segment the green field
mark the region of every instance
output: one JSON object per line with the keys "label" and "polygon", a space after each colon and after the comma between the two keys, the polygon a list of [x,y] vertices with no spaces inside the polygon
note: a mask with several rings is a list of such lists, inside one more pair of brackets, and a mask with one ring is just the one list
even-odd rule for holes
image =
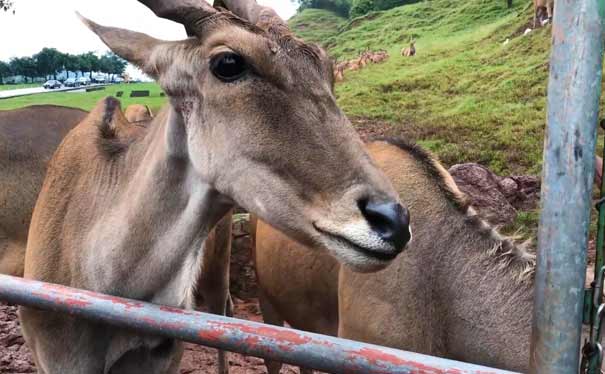
{"label": "green field", "polygon": [[[48,93],[20,97],[8,99],[0,99],[0,110],[14,109],[30,105],[47,104],[60,105],[90,110],[101,99],[107,96],[116,96],[117,91],[121,91],[124,93],[121,99],[123,109],[130,104],[147,104],[155,113],[166,102],[166,98],[160,96],[161,90],[159,86],[155,83],[138,83],[136,84],[123,84],[106,86],[105,90],[91,92],[87,93],[83,92],[70,92]],[[134,98],[129,97],[131,90],[150,90],[150,97]]]}
{"label": "green field", "polygon": [[[533,9],[530,2],[515,1],[512,9],[506,9],[506,2],[499,0],[432,0],[374,13],[352,21],[330,22],[333,26],[331,34],[324,29],[322,44],[340,60],[357,56],[358,52],[367,49],[387,49],[391,56],[388,62],[345,75],[346,80],[336,88],[340,105],[350,117],[389,124],[389,134],[404,136],[415,140],[434,151],[446,165],[464,162],[479,162],[502,174],[537,174],[541,171],[544,126],[546,121],[546,93],[549,64],[551,26],[546,26],[523,37],[523,32],[531,23]],[[317,16],[316,11],[299,14],[289,23],[295,28],[300,24],[311,24]],[[400,50],[407,45],[410,39],[416,39],[417,56],[413,58],[399,57]],[[304,27],[299,33],[304,36],[309,31]]]}

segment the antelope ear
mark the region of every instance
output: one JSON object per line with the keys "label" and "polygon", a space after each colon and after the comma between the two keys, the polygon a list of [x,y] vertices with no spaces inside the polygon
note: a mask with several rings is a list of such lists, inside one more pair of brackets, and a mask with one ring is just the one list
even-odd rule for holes
{"label": "antelope ear", "polygon": [[76,12],[81,21],[92,31],[115,53],[129,62],[137,66],[144,72],[152,77],[158,79],[159,73],[154,66],[155,65],[150,63],[150,58],[154,49],[160,45],[168,42],[159,40],[145,34],[128,30],[118,28],[102,26],[82,16],[80,13]]}

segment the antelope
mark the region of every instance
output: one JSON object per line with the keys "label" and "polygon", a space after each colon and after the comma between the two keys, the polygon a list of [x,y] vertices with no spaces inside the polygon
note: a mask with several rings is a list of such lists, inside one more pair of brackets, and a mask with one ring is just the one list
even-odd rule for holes
{"label": "antelope", "polygon": [[554,0],[534,0],[534,29],[552,20],[554,12]]}
{"label": "antelope", "polygon": [[56,148],[70,130],[86,116],[87,112],[77,109],[48,105],[43,105],[8,111],[0,111],[0,186],[0,207],[0,273],[16,276],[23,276],[24,261],[29,225],[34,207],[45,176],[47,166]]}
{"label": "antelope", "polygon": [[336,82],[339,82],[344,80],[344,71],[347,65],[346,61],[345,63],[338,63],[334,69],[334,78]]}
{"label": "antelope", "polygon": [[[208,231],[237,204],[302,243],[326,251],[350,268],[364,272],[378,271],[391,263],[410,241],[409,215],[388,179],[372,162],[350,123],[335,103],[331,62],[323,50],[296,38],[273,10],[249,0],[223,0],[226,10],[214,8],[202,0],[139,0],[158,16],[185,24],[191,38],[168,43],[137,32],[103,26],[82,17],[83,21],[111,50],[157,80],[170,101],[142,131],[132,132],[115,98],[104,98],[65,138],[52,158],[32,216],[25,258],[25,277],[180,308],[194,307],[193,288],[200,271]],[[89,322],[64,315],[23,307],[18,310],[24,335],[40,373],[176,373],[183,349],[180,342]],[[55,344],[59,341],[78,344]]]}
{"label": "antelope", "polygon": [[[0,176],[4,188],[1,195],[6,209],[0,217],[0,231],[4,234],[0,242],[0,273],[23,277],[23,272],[27,233],[34,205],[41,188],[48,163],[65,135],[85,117],[87,112],[77,109],[48,105],[40,105],[9,111],[0,112],[0,150],[2,164]],[[229,212],[209,234],[205,243],[200,277],[196,283],[196,305],[202,305],[202,299],[209,312],[222,315],[232,315],[233,306],[229,296],[228,281],[230,253],[227,249],[231,247],[231,215]],[[139,126],[146,126],[152,118],[152,113],[146,105],[132,104],[125,109],[124,116],[126,120]],[[218,373],[228,373],[227,357],[219,350],[218,359]]]}
{"label": "antelope", "polygon": [[153,114],[148,106],[139,104],[134,104],[127,107],[124,112],[124,116],[127,121],[131,123],[138,122],[150,122],[153,118]]}
{"label": "antelope", "polygon": [[386,60],[389,56],[387,51],[381,50],[372,54],[371,54],[370,58],[373,63],[380,63]]}
{"label": "antelope", "polygon": [[[71,129],[88,115],[84,110],[51,105],[38,105],[9,111],[0,111],[0,183],[3,187],[0,191],[0,203],[3,208],[0,212],[0,274],[23,276],[24,260],[29,225],[36,200],[41,188],[49,161],[60,143]],[[150,119],[151,111],[144,105],[131,105],[125,109],[125,117],[130,122],[139,122]]]}
{"label": "antelope", "polygon": [[415,56],[416,52],[415,45],[415,41],[411,41],[409,47],[402,49],[401,54],[401,56],[406,57],[410,57]]}
{"label": "antelope", "polygon": [[[518,245],[497,233],[493,228],[479,218],[446,170],[430,155],[417,146],[390,139],[367,144],[369,154],[390,179],[414,218],[414,238],[407,250],[386,269],[372,274],[356,274],[321,252],[312,250],[288,238],[261,220],[257,221],[254,253],[260,294],[260,305],[265,322],[280,325],[285,321],[296,328],[428,354],[521,372],[528,369],[533,295],[535,256],[526,250],[527,244]],[[270,374],[279,373],[279,363],[267,362]]]}

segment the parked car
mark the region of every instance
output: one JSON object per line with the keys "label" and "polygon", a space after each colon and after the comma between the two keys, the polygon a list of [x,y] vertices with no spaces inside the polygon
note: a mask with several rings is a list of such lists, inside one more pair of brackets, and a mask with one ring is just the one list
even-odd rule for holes
{"label": "parked car", "polygon": [[98,75],[94,77],[93,80],[94,83],[98,83],[102,84],[106,82],[106,78],[103,76]]}
{"label": "parked car", "polygon": [[77,79],[78,84],[81,85],[89,85],[91,83],[89,78],[85,77],[81,77]]}
{"label": "parked car", "polygon": [[76,79],[77,78],[69,78],[64,81],[64,85],[67,87],[76,87],[80,85]]}
{"label": "parked car", "polygon": [[114,83],[123,83],[124,81],[124,79],[120,77],[115,77],[113,80]]}
{"label": "parked car", "polygon": [[61,88],[62,86],[61,82],[60,82],[56,80],[49,80],[43,84],[43,88],[46,89],[52,89]]}

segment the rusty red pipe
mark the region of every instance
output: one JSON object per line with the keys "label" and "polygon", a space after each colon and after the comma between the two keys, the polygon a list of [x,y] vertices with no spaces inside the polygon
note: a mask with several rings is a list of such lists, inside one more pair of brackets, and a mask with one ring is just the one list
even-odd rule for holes
{"label": "rusty red pipe", "polygon": [[142,333],[161,336],[254,356],[261,357],[332,373],[365,374],[505,374],[510,372],[367,344],[248,321],[185,310],[111,296],[22,278],[0,275],[0,299],[10,303],[68,314],[74,316],[134,330]]}

